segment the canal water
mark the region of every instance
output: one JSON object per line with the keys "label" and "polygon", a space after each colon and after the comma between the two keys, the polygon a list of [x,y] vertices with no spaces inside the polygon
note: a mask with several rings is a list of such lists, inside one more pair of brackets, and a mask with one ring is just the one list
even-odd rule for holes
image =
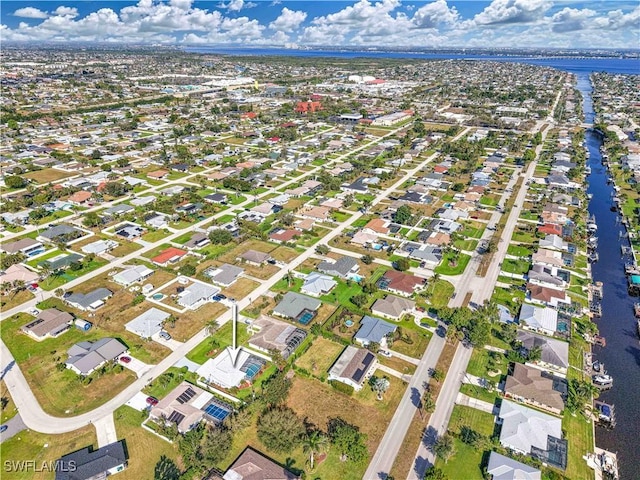
{"label": "canal water", "polygon": [[[640,299],[628,296],[624,266],[626,260],[621,253],[621,246],[629,246],[628,238],[622,236],[626,232],[619,214],[610,210],[614,188],[607,181],[608,175],[601,162],[600,147],[602,140],[596,132],[588,131],[585,137],[590,156],[591,173],[588,178],[588,193],[593,195],[588,207],[589,215],[596,215],[599,261],[592,265],[593,281],[603,281],[602,318],[596,319],[601,335],[606,338],[606,347],[594,347],[595,358],[602,362],[606,370],[614,379],[614,385],[612,389],[601,394],[599,399],[615,405],[617,425],[612,431],[596,427],[596,443],[599,447],[618,453],[621,480],[640,480],[640,346],[633,309],[634,300]],[[583,108],[587,122],[592,122],[594,116],[590,93],[592,89],[586,72],[578,75],[578,88],[584,97]]]}

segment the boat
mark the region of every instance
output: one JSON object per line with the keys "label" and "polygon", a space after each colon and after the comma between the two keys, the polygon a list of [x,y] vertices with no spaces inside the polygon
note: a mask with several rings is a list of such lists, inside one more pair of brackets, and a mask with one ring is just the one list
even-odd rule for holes
{"label": "boat", "polygon": [[590,263],[594,263],[598,261],[599,259],[599,254],[596,252],[590,252],[588,256],[588,260]]}
{"label": "boat", "polygon": [[606,345],[606,338],[599,335],[594,335],[593,339],[593,343],[596,345],[603,347],[607,346]]}
{"label": "boat", "polygon": [[597,412],[597,416],[596,421],[600,424],[605,427],[611,428],[615,427],[616,423],[615,416],[615,410],[614,405],[606,403],[602,401],[594,400],[594,406]]}
{"label": "boat", "polygon": [[602,364],[597,360],[593,362],[591,367],[593,371],[598,372],[602,371],[601,370]]}
{"label": "boat", "polygon": [[605,373],[601,373],[592,376],[592,380],[595,386],[601,389],[607,389],[613,387],[613,378],[609,375]]}
{"label": "boat", "polygon": [[634,302],[634,313],[635,317],[640,319],[640,302],[636,302],[635,304]]}

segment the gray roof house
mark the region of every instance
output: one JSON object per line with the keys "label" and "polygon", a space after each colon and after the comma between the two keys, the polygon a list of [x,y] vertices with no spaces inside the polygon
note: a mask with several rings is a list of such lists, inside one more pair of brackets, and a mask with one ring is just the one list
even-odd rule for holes
{"label": "gray roof house", "polygon": [[73,293],[64,300],[72,306],[81,310],[95,310],[103,305],[106,299],[112,296],[112,292],[106,288],[100,287],[86,294],[78,293]]}
{"label": "gray roof house", "polygon": [[306,312],[304,311],[314,312],[320,308],[321,304],[319,300],[291,291],[285,294],[279,304],[274,308],[273,313],[284,318],[297,319]]}
{"label": "gray roof house", "polygon": [[307,275],[301,288],[301,292],[315,297],[328,294],[338,283],[330,276],[314,272]]}
{"label": "gray roof house", "polygon": [[38,266],[45,266],[51,270],[55,270],[64,269],[68,268],[72,263],[81,261],[83,257],[76,253],[71,253],[67,254],[63,253],[53,258],[48,259],[38,263]]}
{"label": "gray roof house", "polygon": [[65,363],[67,367],[80,375],[88,375],[107,362],[112,361],[127,352],[128,348],[117,340],[113,338],[107,337],[93,342],[89,341],[80,342],[72,346],[67,352],[69,357]]}
{"label": "gray roof house", "polygon": [[325,274],[342,278],[346,278],[351,274],[357,273],[359,269],[359,264],[355,258],[348,256],[343,256],[336,261],[332,262],[326,260],[321,262],[317,267],[318,271]]}
{"label": "gray roof house", "polygon": [[126,287],[134,283],[139,282],[151,276],[154,272],[153,270],[143,265],[137,265],[139,266],[132,267],[122,271],[112,277],[112,280],[117,283]]}
{"label": "gray roof house", "polygon": [[212,300],[213,296],[219,293],[220,289],[217,287],[200,282],[195,282],[183,290],[178,296],[177,303],[183,307],[188,309],[195,310],[201,306],[204,303]]}
{"label": "gray roof house", "polygon": [[387,336],[395,332],[397,328],[397,326],[380,319],[366,315],[360,320],[360,328],[353,338],[358,342],[364,346],[366,346],[373,342],[380,344],[385,347]]}
{"label": "gray roof house", "polygon": [[437,246],[427,246],[420,249],[415,249],[410,252],[409,257],[417,259],[422,261],[434,267],[438,265],[442,261],[443,255],[443,251],[441,247]]}
{"label": "gray roof house", "polygon": [[115,216],[130,212],[134,210],[135,209],[131,206],[126,204],[120,204],[113,206],[104,210],[103,214],[109,216]]}
{"label": "gray roof house", "polygon": [[259,266],[266,262],[272,258],[269,254],[261,252],[254,250],[247,250],[237,257],[237,259],[245,261],[250,264]]}
{"label": "gray roof house", "polygon": [[377,364],[377,360],[375,355],[367,349],[363,349],[350,345],[342,353],[338,358],[329,371],[329,380],[336,380],[352,386],[355,390],[359,391],[365,382],[373,373]]}
{"label": "gray roof house", "polygon": [[541,480],[541,474],[540,470],[512,459],[500,454],[491,451],[487,468],[487,473],[492,476],[492,480]]}
{"label": "gray roof house", "polygon": [[153,307],[135,318],[126,324],[125,325],[125,329],[143,338],[149,338],[153,335],[160,332],[162,329],[162,325],[163,321],[170,317],[170,314],[154,307]]}
{"label": "gray roof house", "polygon": [[103,479],[109,476],[123,471],[127,466],[127,457],[123,441],[122,440],[110,444],[95,450],[91,447],[86,447],[82,449],[63,456],[56,461],[55,480]]}
{"label": "gray roof house", "polygon": [[54,308],[50,308],[40,312],[36,319],[23,326],[21,330],[39,341],[49,337],[55,337],[63,333],[70,328],[74,319],[72,315],[67,312],[60,311]]}
{"label": "gray roof house", "polygon": [[210,241],[207,235],[201,232],[196,232],[184,245],[185,248],[190,249],[194,249],[201,248],[209,244]]}
{"label": "gray roof house", "polygon": [[206,274],[208,275],[212,282],[221,285],[225,287],[229,286],[234,283],[237,279],[244,271],[242,268],[232,265],[228,264],[224,264],[217,268],[207,269]]}
{"label": "gray roof house", "polygon": [[11,254],[20,252],[27,256],[32,256],[44,252],[44,248],[41,242],[39,242],[30,238],[25,238],[13,242],[5,243],[0,245],[0,249],[7,253]]}
{"label": "gray roof house", "polygon": [[46,230],[40,233],[36,240],[52,242],[54,243],[60,239],[67,238],[77,238],[83,234],[82,230],[63,224],[59,225],[52,226]]}
{"label": "gray roof house", "polygon": [[249,345],[268,354],[271,350],[278,350],[285,360],[293,353],[306,337],[307,333],[303,330],[288,323],[262,314],[260,317],[252,322],[248,328],[248,332],[253,332]]}
{"label": "gray roof house", "polygon": [[379,299],[372,305],[371,310],[374,314],[393,319],[398,320],[406,313],[412,311],[415,307],[415,302],[411,300],[393,295],[388,295],[383,299]]}
{"label": "gray roof house", "polygon": [[566,468],[567,448],[567,441],[562,439],[562,419],[524,406],[505,399],[502,400],[499,415],[502,425],[500,436],[500,442],[503,446],[520,453],[530,455],[560,468]]}
{"label": "gray roof house", "polygon": [[534,366],[549,371],[553,373],[566,374],[569,363],[569,346],[567,342],[562,341],[527,331],[519,330],[517,334],[517,340],[522,343],[523,348],[528,351],[535,347],[540,347],[542,351],[540,360],[535,362]]}

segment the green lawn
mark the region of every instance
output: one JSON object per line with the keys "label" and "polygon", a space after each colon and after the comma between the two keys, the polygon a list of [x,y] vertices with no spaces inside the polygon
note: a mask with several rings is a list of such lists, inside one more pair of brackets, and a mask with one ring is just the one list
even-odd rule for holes
{"label": "green lawn", "polygon": [[529,270],[531,265],[528,260],[524,260],[504,259],[501,269],[505,272],[517,274],[526,274]]}
{"label": "green lawn", "polygon": [[471,239],[463,240],[459,239],[454,242],[454,246],[460,250],[471,251],[475,250],[478,244],[478,240]]}
{"label": "green lawn", "polygon": [[337,304],[341,304],[349,308],[354,308],[354,305],[350,302],[350,298],[361,293],[362,293],[362,288],[357,282],[353,282],[349,285],[342,281],[339,281],[337,286],[327,295],[319,297],[322,301]]}
{"label": "green lawn", "polygon": [[455,454],[446,463],[439,458],[436,462],[436,466],[442,470],[445,475],[445,478],[455,480],[459,479],[470,480],[484,480],[481,468],[481,464],[483,456],[483,452],[470,445],[468,445],[457,439],[454,439],[454,444]]}
{"label": "green lawn", "polygon": [[494,355],[495,357],[494,363],[496,370],[501,372],[501,374],[506,374],[508,365],[508,363],[502,354],[489,351],[483,348],[474,348],[471,359],[466,370],[472,375],[489,379],[499,379],[499,376],[491,377],[487,374],[490,363],[490,353]]}
{"label": "green lawn", "polygon": [[457,263],[454,267],[449,265],[449,260],[455,255],[452,253],[447,253],[444,257],[440,265],[434,269],[435,273],[443,275],[459,275],[463,273],[471,257],[466,254],[459,254]]}
{"label": "green lawn", "polygon": [[474,408],[459,405],[455,405],[452,412],[448,428],[451,432],[459,433],[462,427],[466,426],[488,437],[492,435],[494,431],[495,418],[492,414],[478,410]]}
{"label": "green lawn", "polygon": [[[218,343],[219,347],[212,347],[211,338],[205,339],[190,352],[186,355],[188,359],[200,364],[204,364],[209,358],[214,358],[207,353],[217,350],[220,351],[228,346],[232,344],[232,322],[228,322],[218,330],[217,330],[213,336]],[[246,345],[246,344],[250,337],[249,333],[247,331],[246,325],[239,323],[237,326],[237,345]]]}
{"label": "green lawn", "polygon": [[430,283],[427,287],[427,291],[431,293],[430,302],[433,306],[438,307],[443,307],[447,305],[453,294],[456,288],[449,282],[445,280],[439,279],[436,281]]}
{"label": "green lawn", "polygon": [[507,250],[507,254],[519,257],[528,257],[532,255],[532,250],[520,245],[509,245]]}
{"label": "green lawn", "polygon": [[101,258],[97,257],[91,262],[82,262],[82,269],[75,271],[68,269],[59,275],[52,275],[41,282],[40,286],[43,290],[47,290],[49,291],[54,290],[62,286],[66,283],[82,276],[107,264],[109,262]]}

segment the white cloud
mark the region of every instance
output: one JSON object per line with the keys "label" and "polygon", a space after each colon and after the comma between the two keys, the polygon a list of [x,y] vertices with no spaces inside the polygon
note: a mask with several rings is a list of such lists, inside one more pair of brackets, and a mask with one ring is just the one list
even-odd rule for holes
{"label": "white cloud", "polygon": [[446,0],[438,0],[425,5],[417,10],[413,17],[413,21],[418,28],[436,28],[440,25],[454,25],[461,19],[455,7],[449,7]]}
{"label": "white cloud", "polygon": [[479,25],[489,25],[515,23],[529,23],[534,22],[543,18],[545,13],[553,4],[548,0],[493,0],[490,5],[474,17],[475,23]]}
{"label": "white cloud", "polygon": [[588,24],[589,19],[596,15],[595,11],[588,9],[577,9],[566,7],[552,16],[552,30],[557,33],[571,32],[586,29]]}
{"label": "white cloud", "polygon": [[285,7],[282,10],[280,15],[274,21],[269,24],[269,28],[285,32],[290,32],[297,29],[300,25],[307,18],[307,13],[302,11],[297,11],[291,10]]}
{"label": "white cloud", "polygon": [[33,7],[24,7],[18,9],[14,11],[13,15],[17,17],[25,18],[38,19],[44,19],[48,17],[48,13]]}
{"label": "white cloud", "polygon": [[74,7],[59,6],[56,9],[53,13],[56,15],[63,16],[67,16],[71,18],[74,18],[78,16],[78,9]]}
{"label": "white cloud", "polygon": [[222,9],[226,9],[231,12],[238,12],[243,9],[253,8],[257,6],[257,4],[252,2],[246,2],[243,0],[230,0],[228,4],[222,3],[218,4],[218,8]]}

